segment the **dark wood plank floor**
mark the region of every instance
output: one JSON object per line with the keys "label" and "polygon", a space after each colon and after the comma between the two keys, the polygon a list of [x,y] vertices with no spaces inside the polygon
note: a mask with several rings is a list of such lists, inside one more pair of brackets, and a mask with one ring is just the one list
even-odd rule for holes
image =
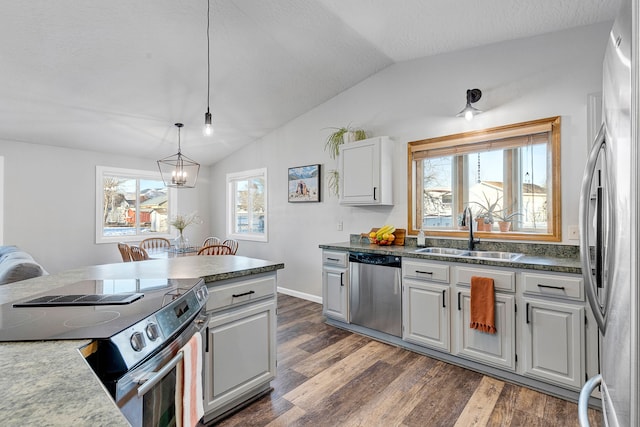
{"label": "dark wood plank floor", "polygon": [[[330,326],[323,322],[320,305],[309,301],[278,294],[278,377],[272,382],[273,392],[217,424],[221,426],[492,426],[578,426],[577,405],[530,389],[518,386]],[[592,426],[602,426],[600,412],[590,409]]]}

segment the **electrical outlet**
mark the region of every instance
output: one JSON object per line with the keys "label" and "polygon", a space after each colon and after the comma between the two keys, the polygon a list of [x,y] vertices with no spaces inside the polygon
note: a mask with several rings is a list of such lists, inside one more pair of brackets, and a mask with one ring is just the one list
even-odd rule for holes
{"label": "electrical outlet", "polygon": [[337,229],[338,231],[342,231],[343,229],[343,222],[341,221],[340,220],[337,224]]}
{"label": "electrical outlet", "polygon": [[577,225],[572,225],[568,227],[568,239],[571,240],[579,240],[579,229]]}

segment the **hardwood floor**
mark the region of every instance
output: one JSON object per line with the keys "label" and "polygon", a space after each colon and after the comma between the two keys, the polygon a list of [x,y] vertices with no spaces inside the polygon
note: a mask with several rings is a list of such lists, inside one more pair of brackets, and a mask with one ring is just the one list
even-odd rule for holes
{"label": "hardwood floor", "polygon": [[[324,324],[320,304],[278,294],[278,376],[272,383],[273,391],[235,414],[219,422],[218,426],[492,426],[578,426],[577,405],[530,389],[515,385]],[[589,410],[592,426],[602,426],[600,411]]]}

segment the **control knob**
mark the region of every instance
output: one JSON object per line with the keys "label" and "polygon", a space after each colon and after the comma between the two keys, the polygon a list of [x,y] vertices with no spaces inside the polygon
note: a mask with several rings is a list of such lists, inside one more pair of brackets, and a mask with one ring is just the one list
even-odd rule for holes
{"label": "control knob", "polygon": [[145,329],[147,337],[152,341],[155,341],[160,335],[160,331],[158,325],[155,323],[149,323],[146,327]]}
{"label": "control knob", "polygon": [[145,346],[146,344],[144,337],[144,335],[140,332],[135,332],[131,335],[130,339],[130,343],[133,350],[137,352],[141,351]]}

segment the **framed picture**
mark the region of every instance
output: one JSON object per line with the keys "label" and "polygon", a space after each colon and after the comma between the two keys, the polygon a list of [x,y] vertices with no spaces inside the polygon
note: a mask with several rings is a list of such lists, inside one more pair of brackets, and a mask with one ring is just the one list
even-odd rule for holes
{"label": "framed picture", "polygon": [[288,168],[288,202],[320,202],[320,191],[321,187],[320,174],[320,164],[311,165]]}

